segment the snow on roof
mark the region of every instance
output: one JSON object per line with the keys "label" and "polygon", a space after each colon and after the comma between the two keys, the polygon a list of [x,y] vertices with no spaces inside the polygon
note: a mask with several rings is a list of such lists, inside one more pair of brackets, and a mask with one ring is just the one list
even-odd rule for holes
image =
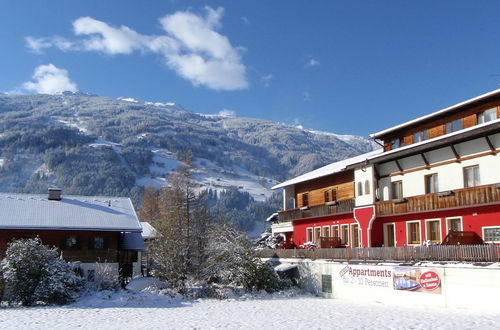
{"label": "snow on roof", "polygon": [[386,134],[397,130],[417,123],[440,115],[450,111],[452,111],[469,104],[495,95],[496,94],[500,95],[500,89],[496,89],[496,90],[489,92],[468,100],[459,103],[454,105],[424,116],[418,118],[398,125],[378,132],[370,135],[371,138],[376,139]]}
{"label": "snow on roof", "polygon": [[318,178],[322,177],[343,171],[349,166],[358,163],[362,162],[367,159],[383,152],[382,148],[376,150],[347,159],[330,164],[299,176],[272,187],[272,189],[277,189]]}
{"label": "snow on roof", "polygon": [[155,238],[158,236],[158,232],[156,230],[152,225],[147,222],[140,222],[140,224],[142,228],[142,238],[144,239],[148,239]]}
{"label": "snow on roof", "polygon": [[142,230],[130,199],[121,197],[98,197],[76,196],[63,196],[61,200],[57,201],[47,199],[47,195],[0,193],[0,229],[63,230],[108,231],[141,232]]}

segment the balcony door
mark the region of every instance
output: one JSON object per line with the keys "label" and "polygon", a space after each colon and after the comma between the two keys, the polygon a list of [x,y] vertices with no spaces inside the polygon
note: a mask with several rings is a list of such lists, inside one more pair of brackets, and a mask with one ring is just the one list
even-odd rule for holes
{"label": "balcony door", "polygon": [[387,247],[395,247],[395,242],[396,244],[395,237],[395,224],[393,223],[388,223],[384,224],[384,246]]}

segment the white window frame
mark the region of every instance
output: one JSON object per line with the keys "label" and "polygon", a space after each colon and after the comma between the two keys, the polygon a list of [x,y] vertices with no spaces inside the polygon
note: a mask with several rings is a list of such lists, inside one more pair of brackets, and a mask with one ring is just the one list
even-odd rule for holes
{"label": "white window frame", "polygon": [[482,229],[482,237],[484,242],[487,243],[500,243],[500,241],[486,241],[485,238],[485,231],[483,230],[487,229],[496,228],[500,228],[500,225],[495,225],[497,226],[483,226]]}
{"label": "white window frame", "polygon": [[[410,221],[406,221],[406,245],[411,246],[418,246],[422,244],[422,230],[421,221],[419,220],[412,220]],[[417,244],[409,243],[409,232],[410,234],[409,228],[409,224],[411,223],[419,223],[419,239],[420,243]]]}
{"label": "white window frame", "polygon": [[[320,237],[331,237],[330,228],[330,226],[326,225],[324,226],[322,226],[322,228],[321,232],[322,236]],[[323,236],[325,229],[328,229],[329,233],[328,232],[328,236]]]}
{"label": "white window frame", "polygon": [[395,222],[392,222],[388,223],[383,223],[383,230],[384,242],[384,246],[387,247],[388,241],[387,226],[389,225],[393,225],[394,242],[394,246],[397,246],[396,233],[396,224]]}
{"label": "white window frame", "polygon": [[315,226],[313,230],[313,242],[317,245],[319,245],[320,242],[316,241],[317,236],[316,235],[318,228],[319,230],[319,234],[318,239],[320,240],[322,232],[322,227],[320,226]]}
{"label": "white window frame", "polygon": [[441,222],[441,218],[435,218],[431,219],[425,219],[425,233],[426,241],[431,241],[429,238],[429,232],[428,223],[434,221],[438,221],[439,225],[439,242],[437,243],[442,243],[443,239],[443,236]]}
{"label": "white window frame", "polygon": [[[340,230],[339,234],[340,234],[341,241],[347,241],[346,244],[346,246],[350,246],[351,240],[350,242],[349,232],[350,232],[349,228],[349,224],[341,224],[340,226]],[[345,240],[344,236],[344,232],[343,228],[344,228],[347,227],[347,240]]]}
{"label": "white window frame", "polygon": [[339,236],[338,235],[339,239],[341,234],[340,229],[340,225],[332,225],[331,228],[331,234],[332,236],[330,237],[336,237],[334,236],[333,235],[334,231],[334,227],[337,227],[337,231]]}
{"label": "white window frame", "polygon": [[[306,227],[306,242],[313,242],[314,236],[314,231],[313,227]],[[308,233],[307,233],[310,228],[311,232],[311,240],[308,240]]]}
{"label": "white window frame", "polygon": [[[349,224],[349,229],[350,241],[351,247],[360,247],[361,245],[361,238],[360,229],[358,223],[353,223]],[[357,225],[358,226],[358,230],[357,228],[358,234],[358,246],[351,245],[354,243],[353,235],[354,237],[354,231],[355,231],[353,227]]]}
{"label": "white window frame", "polygon": [[460,219],[460,231],[463,231],[463,220],[462,216],[455,216],[453,217],[446,217],[446,235],[448,234],[450,230],[449,227],[449,220],[458,219]]}

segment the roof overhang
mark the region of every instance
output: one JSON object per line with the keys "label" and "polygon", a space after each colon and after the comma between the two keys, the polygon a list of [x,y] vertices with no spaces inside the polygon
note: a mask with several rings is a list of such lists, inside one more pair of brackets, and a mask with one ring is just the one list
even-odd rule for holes
{"label": "roof overhang", "polygon": [[394,133],[399,130],[404,129],[421,124],[423,122],[436,119],[440,117],[449,115],[449,113],[460,109],[466,107],[477,106],[495,100],[500,99],[500,89],[492,91],[443,109],[430,114],[401,124],[381,131],[373,134],[368,135],[373,139],[382,139]]}
{"label": "roof overhang", "polygon": [[369,163],[375,164],[384,162],[403,157],[407,157],[425,152],[432,149],[451,146],[471,139],[484,137],[495,134],[500,133],[500,119],[498,119],[449,134],[441,136],[428,140],[413,144],[386,152],[368,159]]}

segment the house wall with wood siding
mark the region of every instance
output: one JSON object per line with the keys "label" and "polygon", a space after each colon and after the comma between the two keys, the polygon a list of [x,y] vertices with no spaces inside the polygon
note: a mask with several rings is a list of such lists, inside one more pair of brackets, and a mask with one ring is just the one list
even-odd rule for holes
{"label": "house wall with wood siding", "polygon": [[[299,207],[320,205],[325,203],[325,191],[329,191],[336,190],[336,200],[351,199],[355,197],[354,190],[354,170],[348,170],[343,172],[327,176],[313,180],[295,184],[295,192],[296,206]],[[307,194],[308,198],[308,205],[304,205],[304,194]]]}
{"label": "house wall with wood siding", "polygon": [[[67,231],[45,230],[0,230],[0,257],[3,258],[8,245],[11,241],[16,239],[40,237],[44,245],[54,246],[60,250],[65,261],[72,262],[78,261],[86,263],[107,262],[118,262],[117,256],[120,236],[120,232],[103,232],[81,231]],[[91,244],[91,240],[95,237],[100,237],[104,238],[105,246],[103,249],[94,249]],[[65,247],[65,239],[71,236],[76,236],[78,247],[69,249]]]}

